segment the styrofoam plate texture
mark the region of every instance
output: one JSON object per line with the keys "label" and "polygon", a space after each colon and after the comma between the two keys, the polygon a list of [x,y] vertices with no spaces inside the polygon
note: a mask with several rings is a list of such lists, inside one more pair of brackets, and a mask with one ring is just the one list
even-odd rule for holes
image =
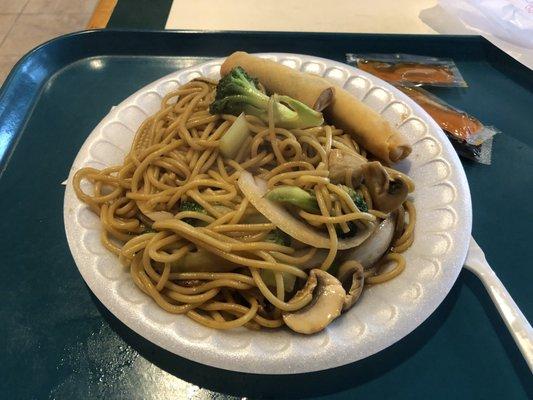
{"label": "styrofoam plate texture", "polygon": [[220,368],[253,373],[278,374],[302,373],[330,368],[357,361],[388,347],[408,334],[423,322],[441,303],[456,280],[466,255],[471,228],[471,204],[467,180],[459,159],[442,131],[424,111],[405,95],[378,78],[345,64],[311,56],[294,54],[266,53],[260,55],[296,69],[320,75],[343,87],[381,114],[404,133],[413,147],[413,154],[396,166],[415,180],[416,188],[413,197],[418,213],[414,245],[405,253],[408,268],[393,281],[366,289],[362,298],[355,306],[320,333],[310,336],[303,336],[284,329],[258,332],[241,329],[230,331],[218,331],[200,325],[184,316],[170,314],[161,309],[147,296],[137,289],[118,259],[104,248],[99,239],[99,219],[75,196],[71,183],[73,172],[84,166],[104,167],[121,163],[131,144],[136,130],[144,119],[158,110],[162,97],[170,91],[198,76],[218,77],[222,59],[214,60],[168,75],[141,89],[114,108],[94,129],[81,148],[71,168],[64,200],[64,222],[69,245],[76,264],[85,281],[97,297],[115,316],[140,335],[169,351],[195,361]]}

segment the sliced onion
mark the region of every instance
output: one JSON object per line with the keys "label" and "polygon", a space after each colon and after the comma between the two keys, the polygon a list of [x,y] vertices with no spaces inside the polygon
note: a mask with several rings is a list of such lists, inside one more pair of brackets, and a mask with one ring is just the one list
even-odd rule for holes
{"label": "sliced onion", "polygon": [[369,268],[378,261],[389,248],[394,234],[395,223],[391,215],[381,222],[381,223],[368,239],[360,246],[352,250],[344,252],[339,258],[341,261],[354,260],[359,262],[365,269]]}
{"label": "sliced onion", "polygon": [[[245,196],[255,208],[277,227],[295,239],[313,247],[322,248],[326,249],[330,247],[329,236],[311,227],[292,215],[281,205],[269,200],[264,197],[268,190],[266,181],[259,179],[255,179],[248,171],[242,171],[237,184]],[[370,236],[376,225],[370,222],[364,222],[365,229],[360,229],[355,236],[348,238],[339,240],[338,247],[341,250],[349,249],[357,246]]]}
{"label": "sliced onion", "polygon": [[[390,216],[381,222],[381,223],[366,240],[357,247],[339,252],[336,258],[336,262],[340,263],[352,260],[357,261],[366,269],[370,268],[374,264],[381,258],[390,247],[394,232],[395,224],[392,217]],[[320,248],[308,261],[298,266],[299,268],[304,269],[318,268],[328,256],[328,251]],[[296,251],[292,257],[302,257],[308,250],[301,249]]]}

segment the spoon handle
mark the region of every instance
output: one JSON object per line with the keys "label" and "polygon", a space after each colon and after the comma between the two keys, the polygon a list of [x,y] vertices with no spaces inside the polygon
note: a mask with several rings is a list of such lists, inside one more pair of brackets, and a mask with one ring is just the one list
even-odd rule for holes
{"label": "spoon handle", "polygon": [[533,372],[533,330],[530,324],[495,273],[489,265],[482,250],[472,237],[466,260],[464,266],[478,276],[487,290],[498,310],[500,314],[526,361],[531,371]]}

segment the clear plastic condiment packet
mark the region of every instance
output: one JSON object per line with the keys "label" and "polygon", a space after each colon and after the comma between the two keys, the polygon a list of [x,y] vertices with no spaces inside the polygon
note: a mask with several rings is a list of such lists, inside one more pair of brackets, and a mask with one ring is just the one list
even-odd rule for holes
{"label": "clear plastic condiment packet", "polygon": [[412,86],[466,87],[468,86],[453,60],[416,55],[402,54],[357,54],[347,53],[346,58],[348,63],[362,70],[370,73],[386,81],[397,85]]}
{"label": "clear plastic condiment packet", "polygon": [[463,111],[452,106],[436,96],[419,87],[413,87],[397,86],[401,91],[405,93],[421,106],[437,123],[445,132],[459,155],[477,162],[488,165],[491,163],[492,141],[493,136],[500,131],[493,127],[484,125],[479,120]]}

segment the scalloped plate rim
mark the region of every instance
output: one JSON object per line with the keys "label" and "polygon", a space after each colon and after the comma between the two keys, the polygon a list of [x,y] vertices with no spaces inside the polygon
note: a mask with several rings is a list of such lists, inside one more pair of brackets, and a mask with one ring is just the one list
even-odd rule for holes
{"label": "scalloped plate rim", "polygon": [[[145,321],[133,312],[126,311],[131,304],[123,298],[111,300],[109,288],[98,284],[92,275],[97,273],[86,267],[82,245],[77,239],[75,230],[80,228],[71,222],[71,214],[79,203],[71,188],[72,175],[95,141],[96,134],[102,134],[103,127],[116,120],[121,110],[131,104],[135,104],[142,94],[152,92],[161,93],[157,90],[161,84],[170,80],[178,80],[178,76],[196,72],[209,65],[218,66],[224,58],[220,58],[202,63],[192,67],[173,72],[143,87],[124,100],[107,114],[93,130],[80,149],[70,171],[64,201],[64,222],[68,243],[79,271],[89,287],[101,302],[120,320],[137,333],[161,347],[173,353],[210,366],[242,372],[269,374],[286,374],[312,372],[340,366],[365,358],[390,346],[409,334],[432,314],[444,299],[453,285],[460,271],[468,249],[468,239],[456,244],[456,250],[453,256],[454,264],[444,285],[441,285],[437,294],[423,312],[413,313],[410,326],[389,334],[386,342],[368,351],[354,355],[346,354],[345,349],[339,354],[328,352],[315,360],[315,354],[298,355],[296,360],[275,354],[268,360],[258,360],[259,356],[265,356],[259,350],[247,347],[242,354],[235,356],[220,354],[200,340],[181,340],[169,343],[160,333],[156,327],[152,327],[153,321]],[[436,138],[443,151],[437,156],[447,153],[445,159],[449,164],[456,183],[462,193],[462,197],[454,200],[454,210],[458,213],[462,223],[461,229],[457,229],[456,236],[463,236],[463,240],[470,236],[472,217],[470,194],[467,179],[461,164],[453,148],[438,125],[415,103],[407,96],[387,83],[363,71],[339,62],[314,56],[288,53],[259,53],[260,56],[283,58],[300,59],[300,65],[313,60],[325,64],[325,70],[337,67],[348,73],[344,82],[354,76],[361,76],[367,79],[372,87],[379,87],[389,92],[392,96],[392,100],[399,100],[411,109],[410,117],[414,117],[425,124],[431,136]],[[290,334],[289,347],[294,341],[311,340],[319,335],[308,337]],[[210,335],[225,338],[225,332],[216,331]],[[174,321],[171,325],[175,331],[178,322]],[[231,354],[231,348],[224,351]],[[324,334],[330,342],[329,334]],[[144,302],[138,307],[145,307]]]}

